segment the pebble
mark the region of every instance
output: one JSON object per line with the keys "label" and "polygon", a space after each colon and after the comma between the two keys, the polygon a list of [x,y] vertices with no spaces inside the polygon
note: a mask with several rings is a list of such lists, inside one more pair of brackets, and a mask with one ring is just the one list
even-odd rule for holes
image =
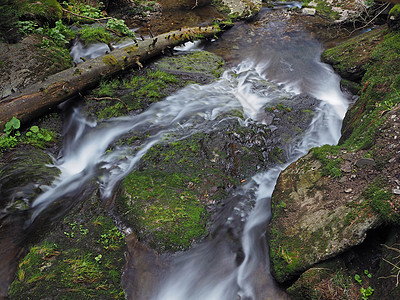
{"label": "pebble", "polygon": [[307,15],[315,15],[316,13],[316,9],[314,8],[303,8],[302,10],[302,14]]}
{"label": "pebble", "polygon": [[394,189],[392,190],[393,194],[398,195],[400,195],[400,189]]}
{"label": "pebble", "polygon": [[351,193],[353,191],[352,188],[347,188],[349,189],[345,189],[344,192],[347,193]]}

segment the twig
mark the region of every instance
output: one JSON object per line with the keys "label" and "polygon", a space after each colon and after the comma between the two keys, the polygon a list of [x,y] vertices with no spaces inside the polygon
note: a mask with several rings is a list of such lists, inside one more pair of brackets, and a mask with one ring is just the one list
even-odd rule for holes
{"label": "twig", "polygon": [[381,244],[381,245],[390,250],[392,250],[396,252],[400,253],[400,249],[399,249],[385,245],[386,244]]}
{"label": "twig", "polygon": [[197,7],[198,5],[198,0],[196,0],[195,3],[195,5],[191,8],[193,9]]}
{"label": "twig", "polygon": [[380,11],[377,15],[374,16],[371,20],[361,27],[354,29],[351,33],[350,31],[350,35],[354,33],[354,32],[364,28],[368,26],[380,15],[387,9],[390,4],[389,2],[384,8],[384,9]]}
{"label": "twig", "polygon": [[98,101],[107,100],[116,100],[122,103],[125,107],[128,113],[130,111],[126,103],[120,99],[119,98],[107,97],[95,98],[97,97],[91,97],[86,99],[90,100],[94,100]]}
{"label": "twig", "polygon": [[389,261],[384,258],[382,258],[383,260],[391,265],[396,268],[400,270],[400,267]]}

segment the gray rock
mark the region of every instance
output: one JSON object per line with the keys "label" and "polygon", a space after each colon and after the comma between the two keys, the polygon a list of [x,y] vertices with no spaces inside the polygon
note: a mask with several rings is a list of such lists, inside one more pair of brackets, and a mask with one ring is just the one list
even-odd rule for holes
{"label": "gray rock", "polygon": [[358,167],[369,166],[373,166],[375,165],[375,161],[373,159],[367,158],[361,158],[363,159],[359,159],[356,163],[357,168]]}

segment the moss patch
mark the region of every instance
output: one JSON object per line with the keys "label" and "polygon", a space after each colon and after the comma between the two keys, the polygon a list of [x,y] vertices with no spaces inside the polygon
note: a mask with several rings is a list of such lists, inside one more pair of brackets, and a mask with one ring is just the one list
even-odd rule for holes
{"label": "moss patch", "polygon": [[[86,100],[90,114],[94,114],[98,119],[105,119],[124,115],[132,111],[146,109],[150,104],[161,100],[168,95],[187,84],[196,82],[201,83],[206,83],[220,75],[223,70],[223,60],[217,56],[207,52],[196,53],[164,58],[158,61],[153,65],[140,71],[125,74],[119,78],[110,80],[104,79],[97,89],[93,90]],[[114,57],[110,55],[103,58],[105,63],[113,65],[118,63]]]}
{"label": "moss patch", "polygon": [[109,66],[113,66],[118,64],[118,60],[114,57],[116,56],[111,55],[107,55],[103,57],[103,63]]}
{"label": "moss patch", "polygon": [[139,233],[140,238],[147,241],[151,247],[164,251],[166,250],[175,251],[187,249],[191,246],[193,242],[197,241],[204,236],[206,232],[205,227],[207,214],[204,203],[200,203],[200,195],[192,189],[186,188],[192,181],[193,179],[181,173],[173,173],[157,171],[151,171],[147,172],[132,172],[123,182],[125,189],[123,196],[125,204],[129,207],[128,213],[131,214],[136,229]]}
{"label": "moss patch", "polygon": [[105,28],[101,26],[95,26],[91,27],[87,26],[84,26],[79,30],[80,38],[84,43],[86,45],[97,42],[103,43],[107,44],[111,42],[111,33],[107,32]]}
{"label": "moss patch", "polygon": [[188,55],[182,55],[175,57],[168,57],[156,63],[159,68],[163,70],[167,70],[172,73],[176,72],[181,73],[185,72],[192,73],[199,73],[208,77],[213,78],[217,78],[221,75],[224,70],[224,63],[223,59],[211,53],[204,51],[197,51],[193,53]]}
{"label": "moss patch", "polygon": [[20,15],[25,16],[26,18],[42,20],[47,20],[53,22],[62,18],[62,10],[60,5],[57,0],[44,0],[40,1],[30,0],[25,0],[23,1],[18,1],[17,3],[19,10]]}
{"label": "moss patch", "polygon": [[[93,210],[76,214],[71,214],[65,218],[63,224],[47,235],[45,240],[30,248],[29,253],[20,261],[16,278],[10,288],[9,296],[14,299],[35,299],[51,297],[55,299],[103,299],[107,298],[118,299],[126,299],[120,283],[124,261],[124,250],[125,238],[115,226],[112,219],[101,213],[93,214]],[[97,204],[91,203],[91,209],[98,211]]]}

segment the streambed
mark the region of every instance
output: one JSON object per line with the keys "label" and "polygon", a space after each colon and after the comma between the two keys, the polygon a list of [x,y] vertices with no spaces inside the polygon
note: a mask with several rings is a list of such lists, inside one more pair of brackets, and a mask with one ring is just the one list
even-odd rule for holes
{"label": "streambed", "polygon": [[[214,225],[209,226],[209,237],[190,250],[174,254],[166,253],[157,258],[163,266],[161,271],[155,264],[147,263],[144,267],[150,275],[138,280],[144,274],[137,264],[137,257],[128,255],[128,261],[124,270],[123,285],[128,297],[132,299],[242,299],[264,299],[268,297],[285,297],[275,286],[269,273],[267,244],[264,237],[270,215],[270,198],[278,175],[288,164],[306,153],[310,148],[324,144],[336,144],[340,136],[341,123],[347,107],[347,100],[340,90],[339,79],[329,67],[319,61],[322,45],[301,25],[288,22],[289,17],[284,10],[271,10],[264,8],[253,22],[240,23],[218,40],[202,46],[206,50],[222,56],[227,62],[227,69],[219,79],[206,85],[188,85],[162,101],[154,104],[143,112],[99,122],[87,119],[79,109],[73,109],[65,128],[64,146],[59,155],[52,162],[61,172],[57,179],[30,204],[23,228],[30,228],[30,224],[40,225],[43,213],[54,212],[53,206],[61,201],[66,202],[73,198],[69,205],[55,206],[67,210],[85,195],[84,187],[97,181],[100,186],[100,198],[106,201],[111,199],[120,182],[130,173],[138,168],[143,157],[156,145],[177,142],[202,132],[211,136],[230,121],[245,128],[253,126],[268,133],[257,141],[256,146],[262,148],[273,139],[283,152],[278,160],[258,163],[253,173],[242,177],[243,184],[239,184],[233,189],[227,189],[227,196],[220,201],[221,207],[214,215]],[[282,119],[287,122],[277,111],[292,111],[296,106],[296,101],[309,104],[312,117],[303,130],[280,130],[276,124],[287,126],[274,119]],[[146,132],[146,136],[133,150],[130,146],[110,147],[114,141],[131,131]],[[138,247],[144,247],[136,242],[128,243],[130,253],[138,253]],[[144,257],[159,256],[147,248],[141,248]],[[136,229],[120,226],[131,240],[135,239],[131,232]],[[240,117],[233,115],[232,111],[241,113]],[[305,111],[306,107],[298,106],[298,110]],[[266,154],[265,161],[269,158],[270,150]]]}

